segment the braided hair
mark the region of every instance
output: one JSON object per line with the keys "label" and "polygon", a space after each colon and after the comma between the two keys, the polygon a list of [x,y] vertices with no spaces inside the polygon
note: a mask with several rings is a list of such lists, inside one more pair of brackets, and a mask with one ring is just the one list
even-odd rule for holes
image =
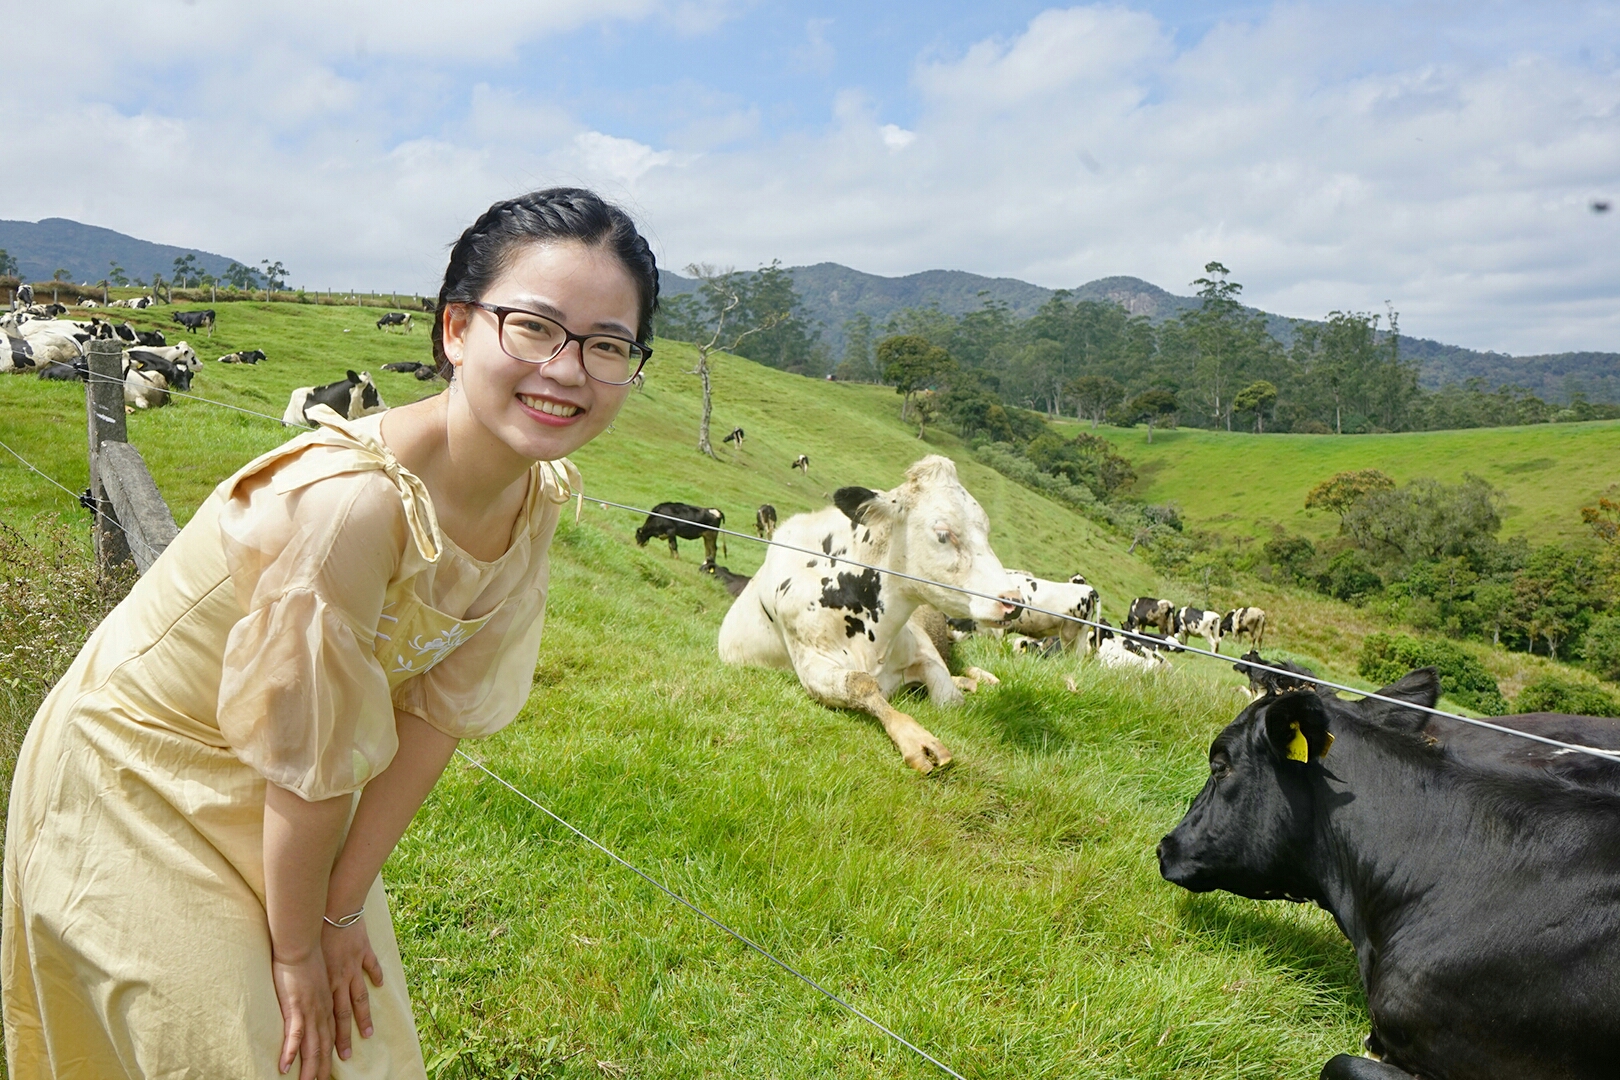
{"label": "braided hair", "polygon": [[445,307],[450,303],[479,301],[524,243],[574,240],[589,246],[603,246],[618,259],[634,282],[639,300],[636,338],[644,344],[650,343],[652,317],[658,306],[659,280],[655,256],[625,211],[588,190],[576,188],[549,188],[495,203],[465,230],[452,249],[438,297],[432,334],[433,355],[441,377],[451,378],[454,370],[443,349]]}

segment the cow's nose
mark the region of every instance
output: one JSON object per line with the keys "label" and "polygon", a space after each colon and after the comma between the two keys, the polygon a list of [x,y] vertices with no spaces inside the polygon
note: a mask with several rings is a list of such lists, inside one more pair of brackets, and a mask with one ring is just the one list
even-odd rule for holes
{"label": "cow's nose", "polygon": [[1022,594],[1016,590],[1008,590],[998,595],[1001,602],[1003,618],[1009,618],[1016,614],[1022,606]]}

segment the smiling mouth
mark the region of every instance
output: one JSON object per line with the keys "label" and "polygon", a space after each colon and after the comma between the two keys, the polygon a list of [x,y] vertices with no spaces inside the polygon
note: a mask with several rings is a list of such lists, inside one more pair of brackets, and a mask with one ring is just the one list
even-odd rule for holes
{"label": "smiling mouth", "polygon": [[528,395],[518,394],[519,400],[531,408],[537,411],[562,418],[571,417],[583,411],[579,406],[557,402],[547,399]]}

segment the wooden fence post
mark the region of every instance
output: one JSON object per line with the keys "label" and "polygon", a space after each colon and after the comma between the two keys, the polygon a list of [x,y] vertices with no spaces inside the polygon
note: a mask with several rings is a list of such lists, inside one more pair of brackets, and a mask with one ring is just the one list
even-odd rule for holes
{"label": "wooden fence post", "polygon": [[104,568],[128,561],[131,556],[128,544],[102,480],[100,465],[100,449],[103,442],[127,440],[123,395],[122,350],[117,340],[94,340],[89,343],[86,393],[90,472],[90,495],[96,515],[95,548],[98,564]]}

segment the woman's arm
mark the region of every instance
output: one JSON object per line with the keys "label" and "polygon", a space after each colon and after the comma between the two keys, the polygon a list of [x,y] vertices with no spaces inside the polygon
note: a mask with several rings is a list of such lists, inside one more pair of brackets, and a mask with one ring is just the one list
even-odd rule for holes
{"label": "woman's arm", "polygon": [[[388,768],[366,784],[326,890],[326,915],[335,920],[360,910],[371,886],[388,857],[447,764],[458,743],[415,715],[395,710],[398,749]],[[330,983],[336,1027],[336,1050],[342,1059],[350,1057],[351,1023],[357,1024],[364,1038],[372,1034],[366,975],[374,986],[382,985],[382,970],[370,945],[363,920],[345,929],[324,925],[323,952]]]}
{"label": "woman's arm", "polygon": [[272,783],[266,783],[263,850],[267,916],[272,946],[272,972],[284,1019],[284,1041],[278,1069],[285,1074],[295,1056],[301,1056],[300,1080],[323,1080],[330,1076],[330,1055],[333,1037],[332,1005],[322,948],[322,913],[326,906],[328,878],[352,803],[350,795],[312,802]]}

